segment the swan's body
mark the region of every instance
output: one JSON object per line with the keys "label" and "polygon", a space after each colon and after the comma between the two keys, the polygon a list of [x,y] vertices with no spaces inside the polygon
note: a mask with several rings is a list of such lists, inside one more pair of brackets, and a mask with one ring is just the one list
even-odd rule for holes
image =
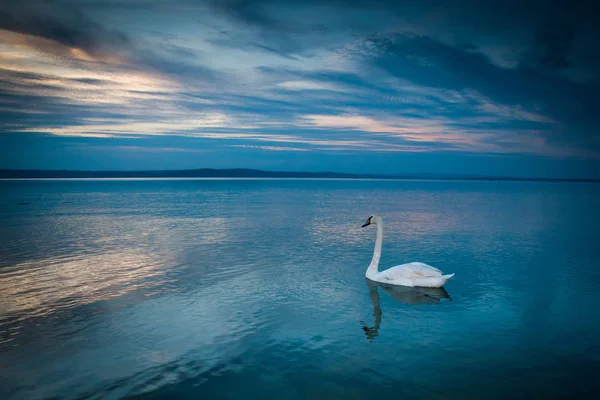
{"label": "swan's body", "polygon": [[396,266],[380,272],[378,267],[381,254],[383,235],[383,223],[381,217],[375,216],[371,216],[363,226],[364,227],[373,224],[377,224],[377,236],[373,258],[366,272],[366,277],[373,281],[392,285],[396,285],[412,287],[442,287],[454,274],[445,275],[438,269],[426,264],[418,262],[413,262]]}

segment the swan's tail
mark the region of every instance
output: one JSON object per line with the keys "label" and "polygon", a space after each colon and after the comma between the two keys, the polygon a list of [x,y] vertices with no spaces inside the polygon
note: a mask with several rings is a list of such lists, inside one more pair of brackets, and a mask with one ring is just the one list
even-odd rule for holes
{"label": "swan's tail", "polygon": [[454,276],[454,274],[450,274],[448,275],[444,275],[437,277],[432,277],[417,279],[413,280],[414,284],[413,286],[418,287],[429,287],[438,288],[443,287],[448,280]]}

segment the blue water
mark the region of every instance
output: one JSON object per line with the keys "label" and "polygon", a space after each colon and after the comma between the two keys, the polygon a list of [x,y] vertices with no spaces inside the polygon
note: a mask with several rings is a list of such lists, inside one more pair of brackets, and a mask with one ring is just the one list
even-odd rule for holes
{"label": "blue water", "polygon": [[[56,181],[0,181],[0,399],[90,398],[323,399],[430,399],[595,398],[600,387],[600,316],[599,185],[572,183],[411,181],[178,180]],[[382,268],[410,261],[423,261],[454,275],[443,290],[396,290],[370,284],[363,277],[373,251],[376,230],[359,227],[371,214],[381,215],[385,222]]]}

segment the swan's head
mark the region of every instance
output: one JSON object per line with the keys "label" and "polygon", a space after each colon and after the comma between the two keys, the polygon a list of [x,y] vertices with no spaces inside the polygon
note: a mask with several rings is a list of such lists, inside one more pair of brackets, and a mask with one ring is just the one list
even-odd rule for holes
{"label": "swan's head", "polygon": [[380,217],[376,216],[370,216],[367,220],[362,226],[363,228],[372,224],[378,224],[380,221]]}

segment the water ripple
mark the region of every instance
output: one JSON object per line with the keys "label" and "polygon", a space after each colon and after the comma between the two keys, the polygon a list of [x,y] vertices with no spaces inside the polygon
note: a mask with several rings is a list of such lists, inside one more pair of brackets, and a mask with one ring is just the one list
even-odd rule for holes
{"label": "water ripple", "polygon": [[[580,185],[467,182],[255,181],[0,182],[4,194],[0,201],[0,394],[7,399],[76,398],[368,398],[506,398],[508,393],[524,393],[533,398],[584,397],[597,385],[593,374],[599,367],[597,287],[600,283],[599,256],[594,237],[600,214],[590,207],[599,190]],[[383,214],[386,223],[381,268],[409,261],[422,261],[456,274],[444,291],[389,288],[371,284],[363,277],[374,247],[375,231],[359,227],[370,214]]]}

